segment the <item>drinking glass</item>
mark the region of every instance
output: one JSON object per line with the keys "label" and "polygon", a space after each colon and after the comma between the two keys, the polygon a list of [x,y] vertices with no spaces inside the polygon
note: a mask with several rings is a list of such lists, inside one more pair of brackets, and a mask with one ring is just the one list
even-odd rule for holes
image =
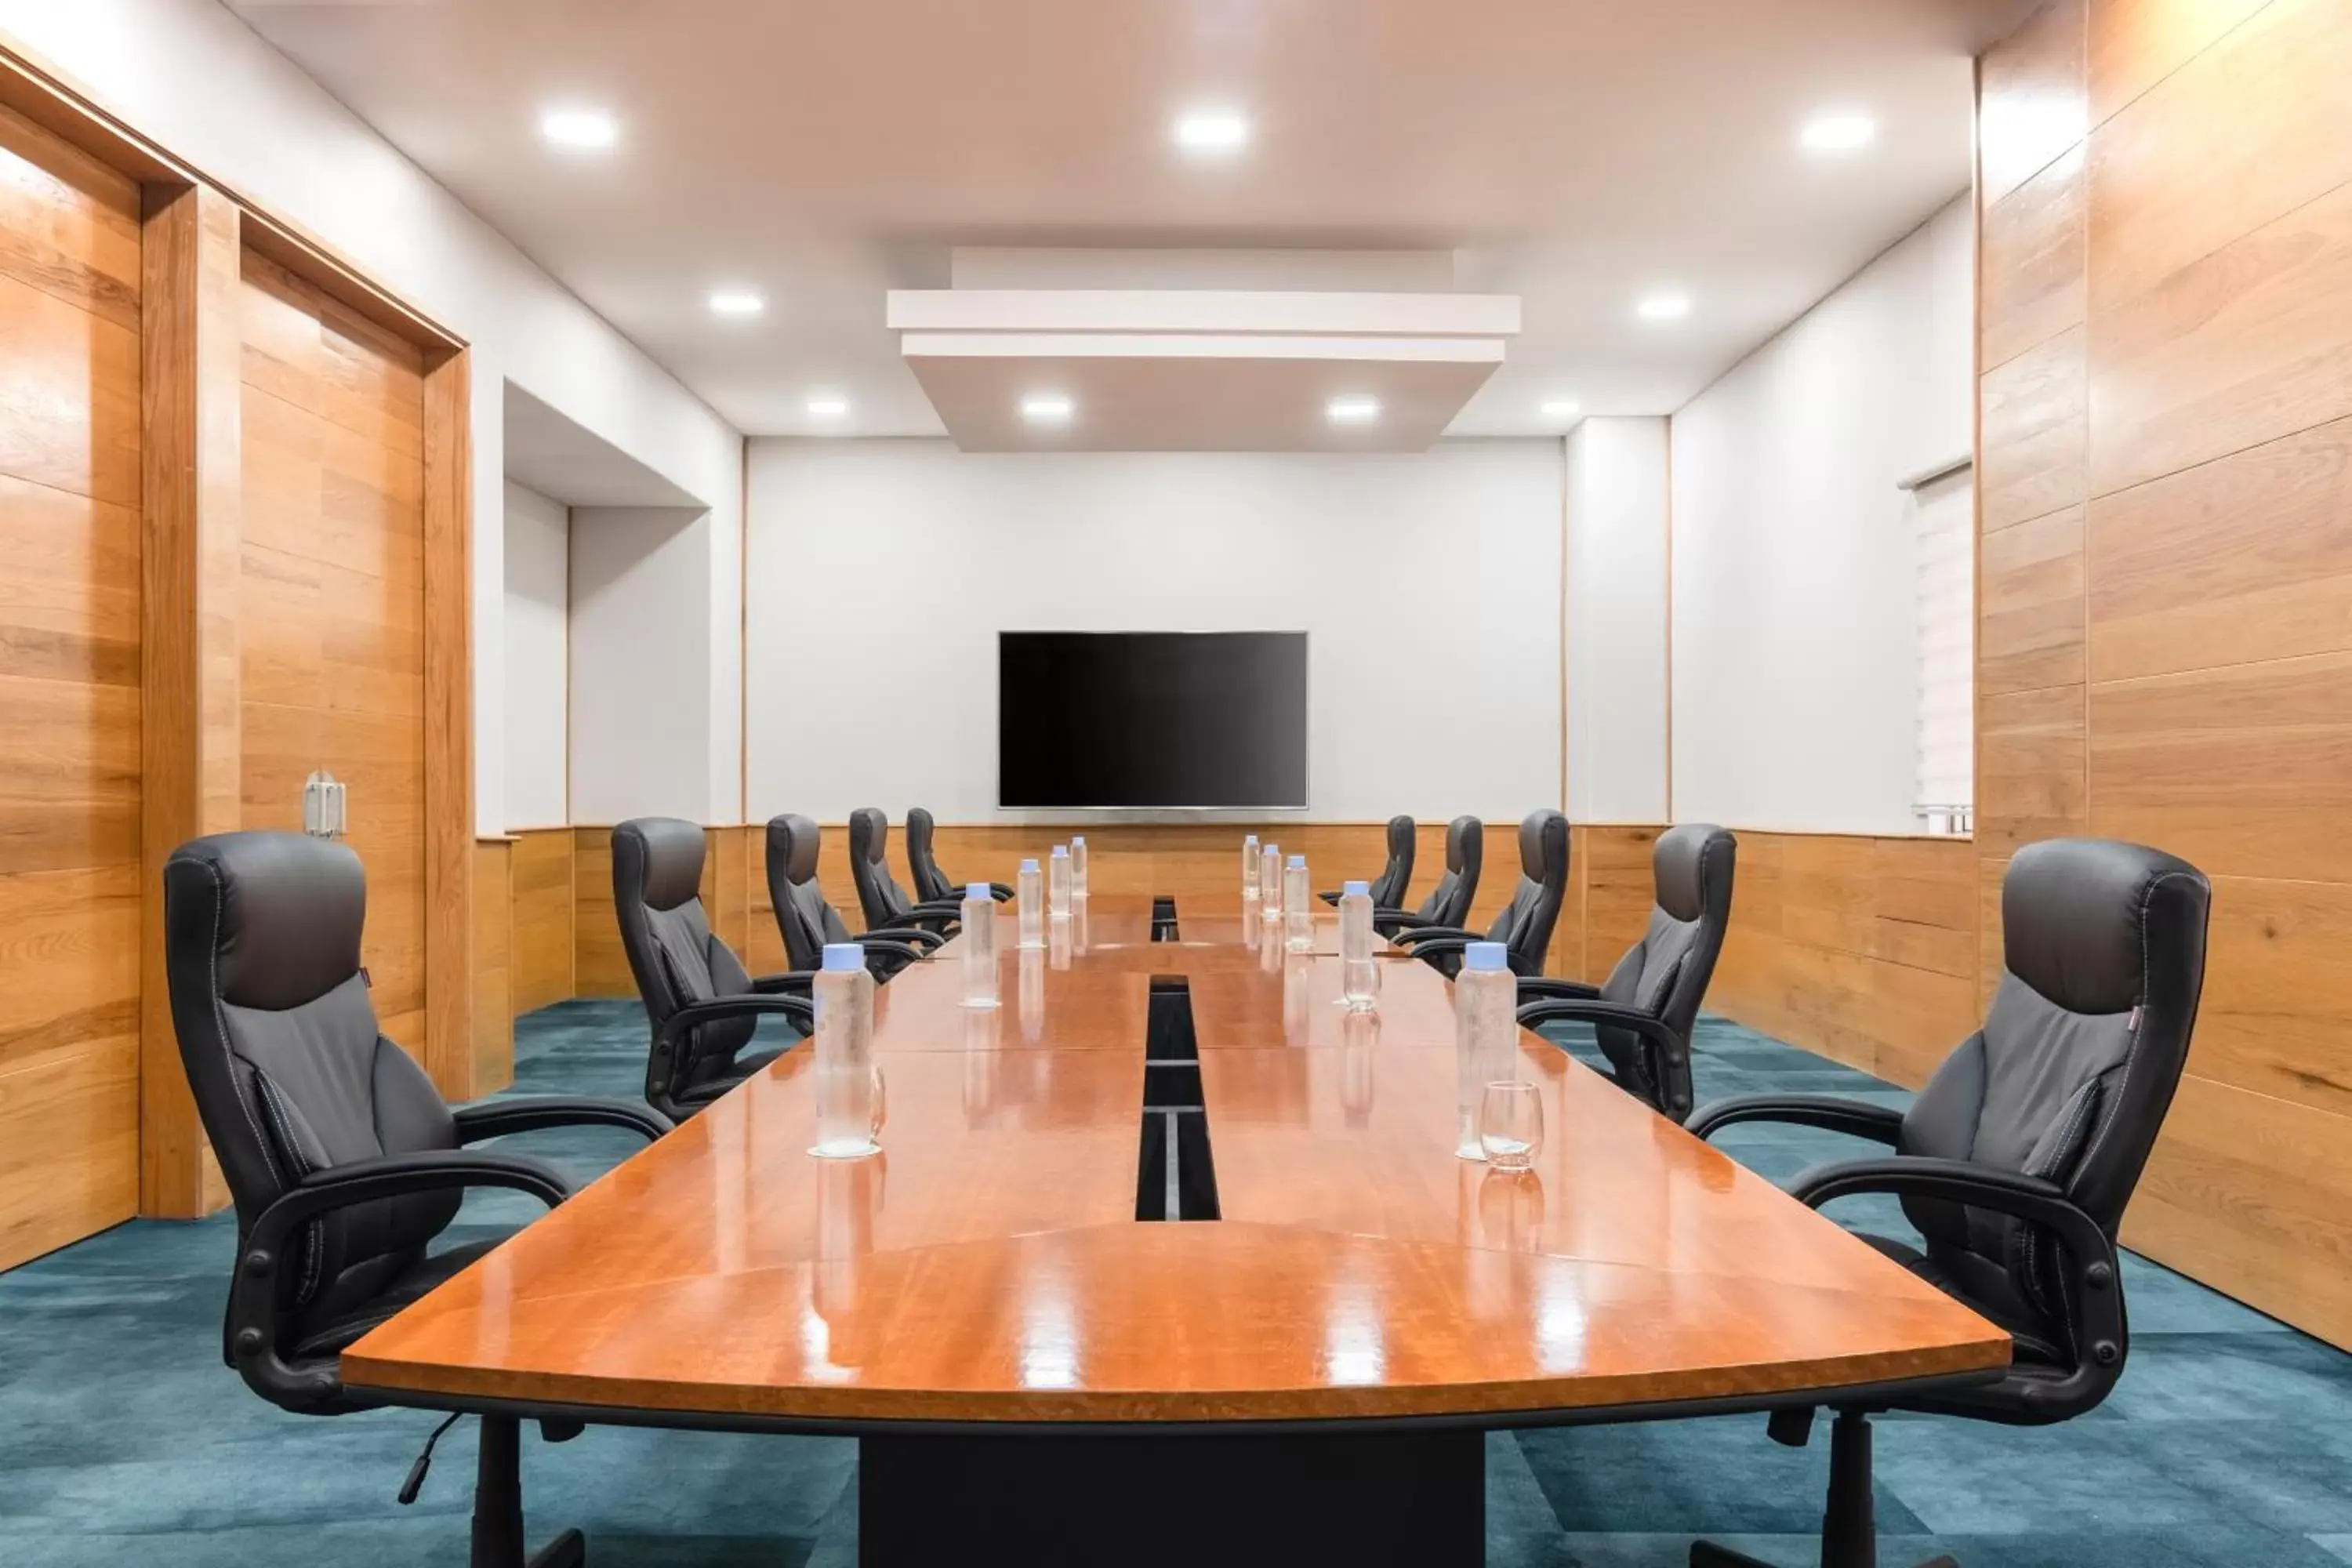
{"label": "drinking glass", "polygon": [[1509,1080],[1489,1082],[1484,1089],[1479,1123],[1480,1144],[1490,1165],[1497,1171],[1518,1172],[1531,1170],[1543,1143],[1543,1122],[1541,1100],[1537,1085]]}

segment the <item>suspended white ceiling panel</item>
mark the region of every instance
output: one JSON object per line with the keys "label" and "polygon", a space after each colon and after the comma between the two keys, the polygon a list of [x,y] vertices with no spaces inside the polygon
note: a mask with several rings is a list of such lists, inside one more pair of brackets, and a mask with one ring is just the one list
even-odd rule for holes
{"label": "suspended white ceiling panel", "polygon": [[[1508,295],[1200,289],[958,289],[889,292],[887,323],[902,334],[901,352],[951,436],[964,450],[1422,450],[1433,444],[1503,360],[1505,342],[1519,331],[1519,300]],[[1066,418],[1026,418],[1023,405],[1043,398],[1067,403]],[[1333,420],[1335,400],[1362,407],[1370,400],[1372,416]]]}

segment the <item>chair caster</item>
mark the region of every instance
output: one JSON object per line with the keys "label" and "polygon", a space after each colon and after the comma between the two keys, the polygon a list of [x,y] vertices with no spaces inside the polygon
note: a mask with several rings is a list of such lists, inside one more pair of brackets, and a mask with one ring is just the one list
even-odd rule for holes
{"label": "chair caster", "polygon": [[529,1568],[583,1568],[586,1562],[585,1538],[579,1529],[570,1529],[556,1536],[529,1559]]}

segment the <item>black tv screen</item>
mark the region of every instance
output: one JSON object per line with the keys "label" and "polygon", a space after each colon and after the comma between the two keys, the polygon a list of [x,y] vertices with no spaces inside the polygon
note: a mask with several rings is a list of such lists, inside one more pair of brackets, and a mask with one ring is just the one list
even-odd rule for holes
{"label": "black tv screen", "polygon": [[1301,632],[1097,633],[1034,631],[1000,633],[999,727],[999,802],[1004,807],[1303,807],[1307,803],[1307,636]]}

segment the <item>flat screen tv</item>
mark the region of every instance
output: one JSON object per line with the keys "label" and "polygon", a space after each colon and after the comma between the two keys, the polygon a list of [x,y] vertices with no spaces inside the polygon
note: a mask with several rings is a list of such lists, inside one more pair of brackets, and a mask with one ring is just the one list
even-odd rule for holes
{"label": "flat screen tv", "polygon": [[1302,632],[1182,633],[1007,631],[999,641],[999,804],[1018,808],[1298,808],[1307,805],[1307,635]]}

